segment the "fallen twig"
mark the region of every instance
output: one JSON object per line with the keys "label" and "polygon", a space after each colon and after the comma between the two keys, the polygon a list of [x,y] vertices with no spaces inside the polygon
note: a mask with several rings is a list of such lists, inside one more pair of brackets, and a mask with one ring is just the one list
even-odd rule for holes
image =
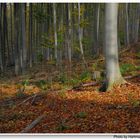
{"label": "fallen twig", "polygon": [[44,114],[38,117],[31,123],[20,132],[22,133],[27,133],[40,122],[46,115],[47,114]]}
{"label": "fallen twig", "polygon": [[18,106],[19,106],[25,103],[35,96],[34,94],[33,96],[31,96],[26,99],[22,102],[17,105]]}
{"label": "fallen twig", "polygon": [[123,77],[126,79],[130,79],[135,78],[140,76],[140,74],[136,74],[138,75],[128,76]]}
{"label": "fallen twig", "polygon": [[95,86],[99,84],[99,82],[91,82],[89,83],[81,84],[77,86],[75,86],[71,89],[73,90],[76,90],[83,87]]}
{"label": "fallen twig", "polygon": [[[99,82],[95,82],[85,83],[83,85],[83,83],[77,86],[75,86],[70,90],[78,90],[83,87],[95,86],[99,84],[101,82],[97,81]],[[130,76],[125,76],[124,79],[130,79],[140,76],[140,74],[136,75]]]}
{"label": "fallen twig", "polygon": [[39,95],[35,95],[31,103],[31,105],[34,105],[37,97]]}

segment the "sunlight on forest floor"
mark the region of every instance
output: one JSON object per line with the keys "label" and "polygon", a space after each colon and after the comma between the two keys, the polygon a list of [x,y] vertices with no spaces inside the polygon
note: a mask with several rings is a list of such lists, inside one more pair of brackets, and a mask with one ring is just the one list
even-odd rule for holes
{"label": "sunlight on forest floor", "polygon": [[[65,77],[61,78],[61,82],[54,81],[53,83],[47,85],[44,81],[49,79],[45,77],[47,77],[49,73],[40,70],[40,71],[32,73],[32,75],[25,75],[30,78],[23,77],[23,76],[7,78],[8,79],[1,79],[0,86],[0,104],[1,102],[0,111],[0,132],[6,132],[19,133],[28,125],[39,116],[42,114],[46,114],[46,116],[37,126],[33,128],[30,132],[51,133],[113,133],[135,133],[140,132],[140,123],[139,119],[140,113],[140,76],[137,76],[131,79],[127,80],[130,83],[118,87],[114,87],[113,91],[107,92],[99,92],[98,90],[101,85],[101,82],[95,86],[81,88],[77,90],[71,89],[72,85],[64,84]],[[120,59],[121,63],[130,64],[140,66],[140,58],[134,54],[132,49],[122,54]],[[126,70],[126,67],[122,67],[122,72],[128,72],[122,75],[133,75],[140,74],[140,71],[138,67],[134,68],[129,65],[124,65],[130,68]],[[89,71],[93,69],[90,66],[96,61],[94,60],[89,63]],[[77,74],[80,70],[80,67],[76,65],[75,69],[79,71],[73,71]],[[84,82],[89,82],[93,80],[86,78]],[[58,75],[57,71],[55,75]]]}

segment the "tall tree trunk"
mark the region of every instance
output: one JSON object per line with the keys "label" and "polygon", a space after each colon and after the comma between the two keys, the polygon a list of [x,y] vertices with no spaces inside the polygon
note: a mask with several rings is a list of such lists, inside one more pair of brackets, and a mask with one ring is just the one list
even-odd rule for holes
{"label": "tall tree trunk", "polygon": [[0,69],[2,73],[4,71],[3,67],[2,54],[2,11],[1,2],[0,5]]}
{"label": "tall tree trunk", "polygon": [[54,47],[55,51],[55,58],[57,64],[58,58],[58,46],[57,37],[57,33],[56,20],[56,5],[57,4],[53,3],[53,18],[54,30],[54,34],[55,46],[54,45],[55,49]]}
{"label": "tall tree trunk", "polygon": [[94,20],[95,24],[95,28],[94,26],[95,29],[94,40],[94,52],[95,56],[98,56],[99,54],[99,31],[100,17],[100,4],[97,4],[95,8],[95,22]]}
{"label": "tall tree trunk", "polygon": [[114,86],[112,85],[116,85],[124,83],[125,81],[121,75],[119,65],[118,56],[118,52],[117,35],[117,24],[118,8],[118,4],[113,3],[109,3],[105,5],[105,53],[106,71],[106,89],[109,90]]}
{"label": "tall tree trunk", "polygon": [[19,12],[19,4],[14,4],[14,34],[15,48],[15,54],[14,52],[15,60],[15,74],[18,75],[19,75],[20,71],[20,66],[19,63],[20,65],[19,54],[20,54],[19,49],[19,28],[20,30],[19,23],[19,14],[18,16]]}
{"label": "tall tree trunk", "polygon": [[30,2],[29,9],[29,61],[30,69],[32,67],[33,59],[33,55],[32,52],[33,54],[32,50],[33,52],[32,45],[32,5]]}
{"label": "tall tree trunk", "polygon": [[125,37],[125,42],[126,46],[129,46],[129,25],[128,12],[128,3],[126,3],[125,6],[125,13],[126,17],[125,24],[126,22],[125,29],[126,29],[125,32],[126,32]]}
{"label": "tall tree trunk", "polygon": [[87,64],[85,60],[84,54],[82,41],[83,37],[83,28],[81,26],[81,16],[80,3],[78,3],[78,33],[80,48],[81,54],[83,62],[85,66],[85,68],[87,68]]}
{"label": "tall tree trunk", "polygon": [[10,6],[10,33],[11,43],[10,41],[11,47],[11,57],[10,58],[12,66],[14,63],[14,48],[13,35],[14,37],[13,30],[13,7],[12,9],[13,5],[11,3]]}
{"label": "tall tree trunk", "polygon": [[134,42],[137,43],[139,38],[138,37],[139,32],[140,20],[140,5],[139,2],[136,6],[136,12],[135,10],[136,17],[135,22],[136,20],[135,25],[135,36],[134,34],[135,38],[134,36]]}
{"label": "tall tree trunk", "polygon": [[69,2],[68,7],[68,57],[70,68],[71,66],[71,31],[72,33],[71,28],[72,28],[71,23],[71,10],[70,12],[71,8],[71,4]]}
{"label": "tall tree trunk", "polygon": [[24,73],[26,69],[27,54],[26,50],[27,52],[26,47],[26,37],[25,24],[25,4],[21,4],[21,31],[22,35],[21,38],[22,36],[21,40],[22,38],[21,42],[22,46],[21,44],[22,48],[22,52],[24,53],[22,55],[23,59],[22,57],[23,62],[23,66],[22,71]]}

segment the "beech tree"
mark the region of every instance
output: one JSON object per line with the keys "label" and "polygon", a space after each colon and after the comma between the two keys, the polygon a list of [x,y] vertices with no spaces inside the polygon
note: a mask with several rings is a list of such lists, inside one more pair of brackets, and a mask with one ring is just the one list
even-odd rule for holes
{"label": "beech tree", "polygon": [[[89,70],[88,63],[87,63],[89,59],[100,58],[104,48],[106,58],[107,84],[106,88],[108,89],[115,84],[124,82],[119,69],[118,54],[118,46],[120,51],[126,47],[134,43],[138,43],[140,36],[140,4],[130,3],[119,4],[119,6],[115,6],[118,4],[107,4],[97,3],[99,4],[91,3],[92,4],[68,3],[61,4],[55,3],[31,3],[27,4],[23,3],[20,4],[16,3],[0,3],[0,74],[4,74],[10,69],[14,75],[24,74],[33,66],[37,66],[41,63],[43,67],[51,61],[59,66],[55,68],[59,71],[61,67],[61,71],[63,71],[63,65],[68,71],[72,71],[73,65],[76,62],[84,66],[82,70],[87,71]],[[105,30],[103,29],[105,24]]]}
{"label": "beech tree", "polygon": [[117,35],[118,37],[117,30],[117,24],[118,8],[118,4],[116,3],[107,3],[109,4],[105,4],[105,50],[104,48],[105,53],[106,75],[106,89],[109,90],[115,85],[121,84],[125,83],[125,81],[122,76],[120,72],[118,56],[118,46]]}

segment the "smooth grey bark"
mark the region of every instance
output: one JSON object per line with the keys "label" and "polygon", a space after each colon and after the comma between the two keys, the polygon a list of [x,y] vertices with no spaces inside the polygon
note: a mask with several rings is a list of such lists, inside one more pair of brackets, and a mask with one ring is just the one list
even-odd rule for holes
{"label": "smooth grey bark", "polygon": [[55,51],[55,58],[57,62],[58,60],[57,61],[58,58],[58,51],[57,53],[58,46],[57,37],[57,33],[56,20],[56,5],[57,4],[53,3],[53,17],[54,31],[54,35],[55,45],[55,49],[54,47]]}
{"label": "smooth grey bark", "polygon": [[1,29],[2,33],[2,51],[1,49],[2,53],[2,57],[3,71],[4,72],[6,68],[6,26],[5,21],[6,23],[6,4],[4,3],[1,4],[2,8],[1,6],[2,10],[2,31]]}
{"label": "smooth grey bark", "polygon": [[20,66],[19,63],[20,65],[19,54],[19,14],[18,16],[19,12],[19,4],[14,4],[14,34],[15,48],[14,54],[15,58],[15,75],[19,75],[20,71]]}
{"label": "smooth grey bark", "polygon": [[27,54],[26,45],[26,37],[25,22],[25,4],[21,4],[21,30],[22,36],[21,34],[22,37],[21,42],[22,46],[21,44],[22,48],[22,53],[23,51],[22,56],[23,57],[22,60],[23,60],[22,65],[23,63],[22,72],[24,73],[26,69]]}
{"label": "smooth grey bark", "polygon": [[124,83],[124,80],[122,76],[121,75],[119,66],[118,53],[117,33],[117,24],[118,8],[118,4],[116,3],[109,3],[105,4],[105,55],[106,77],[106,89],[109,90],[115,85]]}
{"label": "smooth grey bark", "polygon": [[83,28],[81,26],[81,15],[80,11],[81,13],[80,7],[80,3],[78,3],[78,32],[79,42],[81,54],[83,62],[86,68],[87,66],[84,55],[83,46],[82,42],[83,36]]}
{"label": "smooth grey bark", "polygon": [[32,5],[30,2],[29,7],[29,61],[30,69],[32,67],[33,59],[33,55],[32,52],[33,54],[32,49],[33,51],[32,44]]}
{"label": "smooth grey bark", "polygon": [[140,26],[140,4],[138,4],[137,3],[136,7],[135,11],[136,9],[135,14],[136,14],[135,21],[135,32],[133,33],[135,33],[134,37],[134,41],[135,43],[138,42],[139,26]]}
{"label": "smooth grey bark", "polygon": [[125,33],[126,31],[125,37],[126,41],[125,39],[125,44],[128,46],[130,42],[129,41],[129,25],[128,12],[128,3],[126,3],[125,6],[125,13],[126,17],[125,24],[126,22],[125,29]]}
{"label": "smooth grey bark", "polygon": [[13,31],[13,7],[12,9],[13,5],[11,3],[10,5],[10,34],[11,42],[10,40],[11,46],[11,54],[10,61],[11,59],[11,64],[14,64],[14,49],[13,36],[14,36]]}
{"label": "smooth grey bark", "polygon": [[72,4],[68,3],[68,57],[70,65],[71,65],[71,42],[72,44],[71,40],[72,31],[71,27],[72,29],[71,18],[71,5]]}
{"label": "smooth grey bark", "polygon": [[2,55],[2,31],[1,33],[2,29],[2,13],[1,2],[0,5],[0,68],[1,72],[3,72],[3,68]]}
{"label": "smooth grey bark", "polygon": [[97,4],[95,8],[95,19],[94,24],[95,22],[95,27],[94,27],[95,29],[94,32],[95,30],[94,35],[94,55],[95,53],[98,57],[99,53],[99,31],[100,17],[100,4]]}

